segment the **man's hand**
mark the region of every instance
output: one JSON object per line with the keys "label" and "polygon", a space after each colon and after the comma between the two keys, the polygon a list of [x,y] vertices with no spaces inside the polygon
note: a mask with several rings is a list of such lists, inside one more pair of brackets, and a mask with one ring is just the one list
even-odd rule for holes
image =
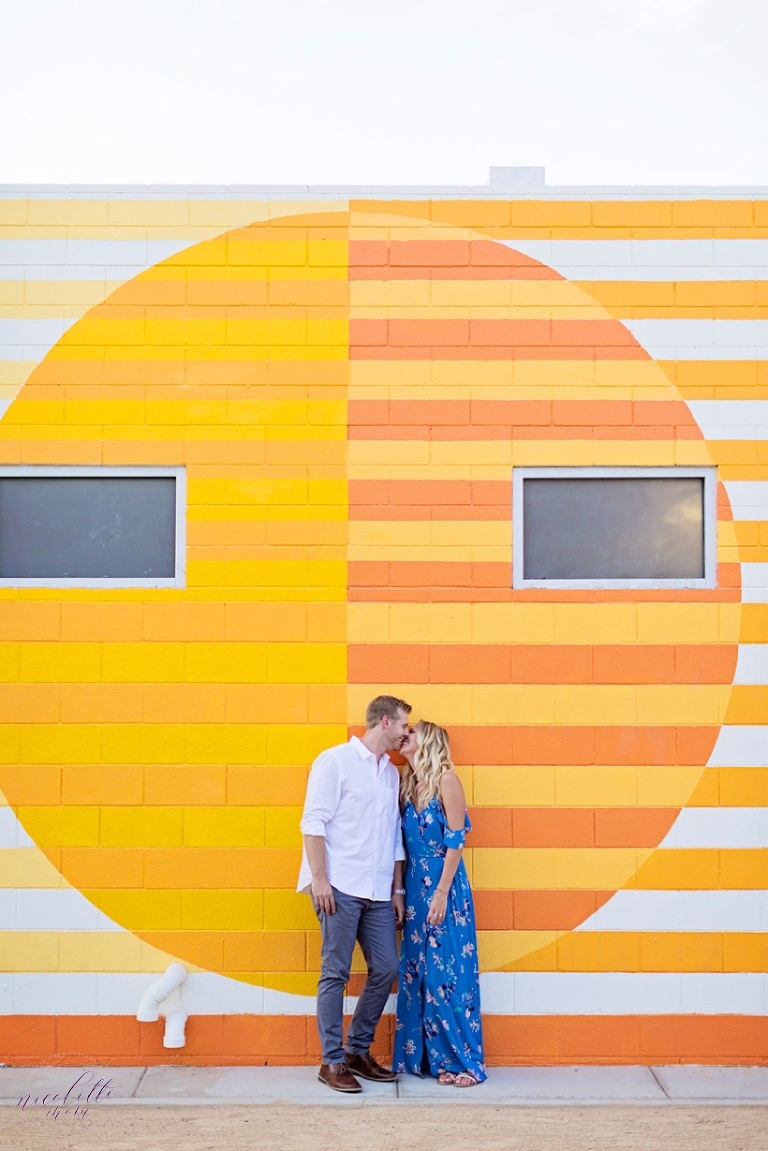
{"label": "man's hand", "polygon": [[325,877],[324,879],[313,879],[311,886],[312,897],[318,909],[328,915],[335,914],[336,908],[332,886]]}
{"label": "man's hand", "polygon": [[395,918],[396,928],[401,929],[405,921],[405,901],[403,895],[392,894],[392,902]]}

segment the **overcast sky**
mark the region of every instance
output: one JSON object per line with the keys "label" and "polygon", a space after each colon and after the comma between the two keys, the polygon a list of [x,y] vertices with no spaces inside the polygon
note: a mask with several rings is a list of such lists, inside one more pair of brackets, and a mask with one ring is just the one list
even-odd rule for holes
{"label": "overcast sky", "polygon": [[662,183],[689,184],[768,184],[768,0],[271,0],[0,0],[0,182],[128,183],[475,184],[487,182],[489,165],[545,165],[549,184]]}

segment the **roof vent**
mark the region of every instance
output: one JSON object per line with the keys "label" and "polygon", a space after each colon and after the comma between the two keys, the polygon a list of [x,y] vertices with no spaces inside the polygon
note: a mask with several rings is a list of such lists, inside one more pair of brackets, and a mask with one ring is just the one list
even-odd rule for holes
{"label": "roof vent", "polygon": [[545,168],[532,166],[526,167],[489,167],[489,182],[491,186],[507,188],[543,188],[545,184]]}

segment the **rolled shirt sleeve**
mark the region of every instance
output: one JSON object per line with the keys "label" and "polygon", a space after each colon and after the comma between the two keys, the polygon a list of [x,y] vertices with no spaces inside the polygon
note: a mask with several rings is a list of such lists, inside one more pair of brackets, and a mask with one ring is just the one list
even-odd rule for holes
{"label": "rolled shirt sleeve", "polygon": [[303,814],[300,826],[302,833],[308,835],[325,836],[327,823],[332,819],[338,807],[341,794],[341,783],[338,765],[334,756],[326,752],[316,759],[310,771]]}
{"label": "rolled shirt sleeve", "polygon": [[395,840],[395,853],[394,857],[396,862],[407,860],[407,854],[404,845],[402,829],[402,819],[398,819],[396,827]]}

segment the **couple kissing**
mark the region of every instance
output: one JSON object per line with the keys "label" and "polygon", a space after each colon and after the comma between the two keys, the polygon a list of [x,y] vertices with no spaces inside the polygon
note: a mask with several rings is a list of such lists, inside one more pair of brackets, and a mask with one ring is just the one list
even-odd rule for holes
{"label": "couple kissing", "polygon": [[[367,705],[365,734],[320,754],[311,768],[301,826],[305,845],[297,890],[309,893],[320,924],[322,945],[316,1012],[322,1051],[319,1079],[336,1091],[360,1092],[359,1078],[383,1082],[395,1081],[398,1073],[434,1076],[440,1084],[469,1088],[485,1080],[474,908],[462,853],[469,824],[462,784],[453,766],[447,732],[423,719],[411,728],[409,703],[383,694]],[[399,979],[393,1071],[374,1060],[369,1049],[395,980]],[[368,975],[343,1043],[343,1003],[356,941],[360,943]],[[406,761],[401,775],[388,756],[398,751]],[[396,930],[402,928],[401,952],[398,960]]]}

